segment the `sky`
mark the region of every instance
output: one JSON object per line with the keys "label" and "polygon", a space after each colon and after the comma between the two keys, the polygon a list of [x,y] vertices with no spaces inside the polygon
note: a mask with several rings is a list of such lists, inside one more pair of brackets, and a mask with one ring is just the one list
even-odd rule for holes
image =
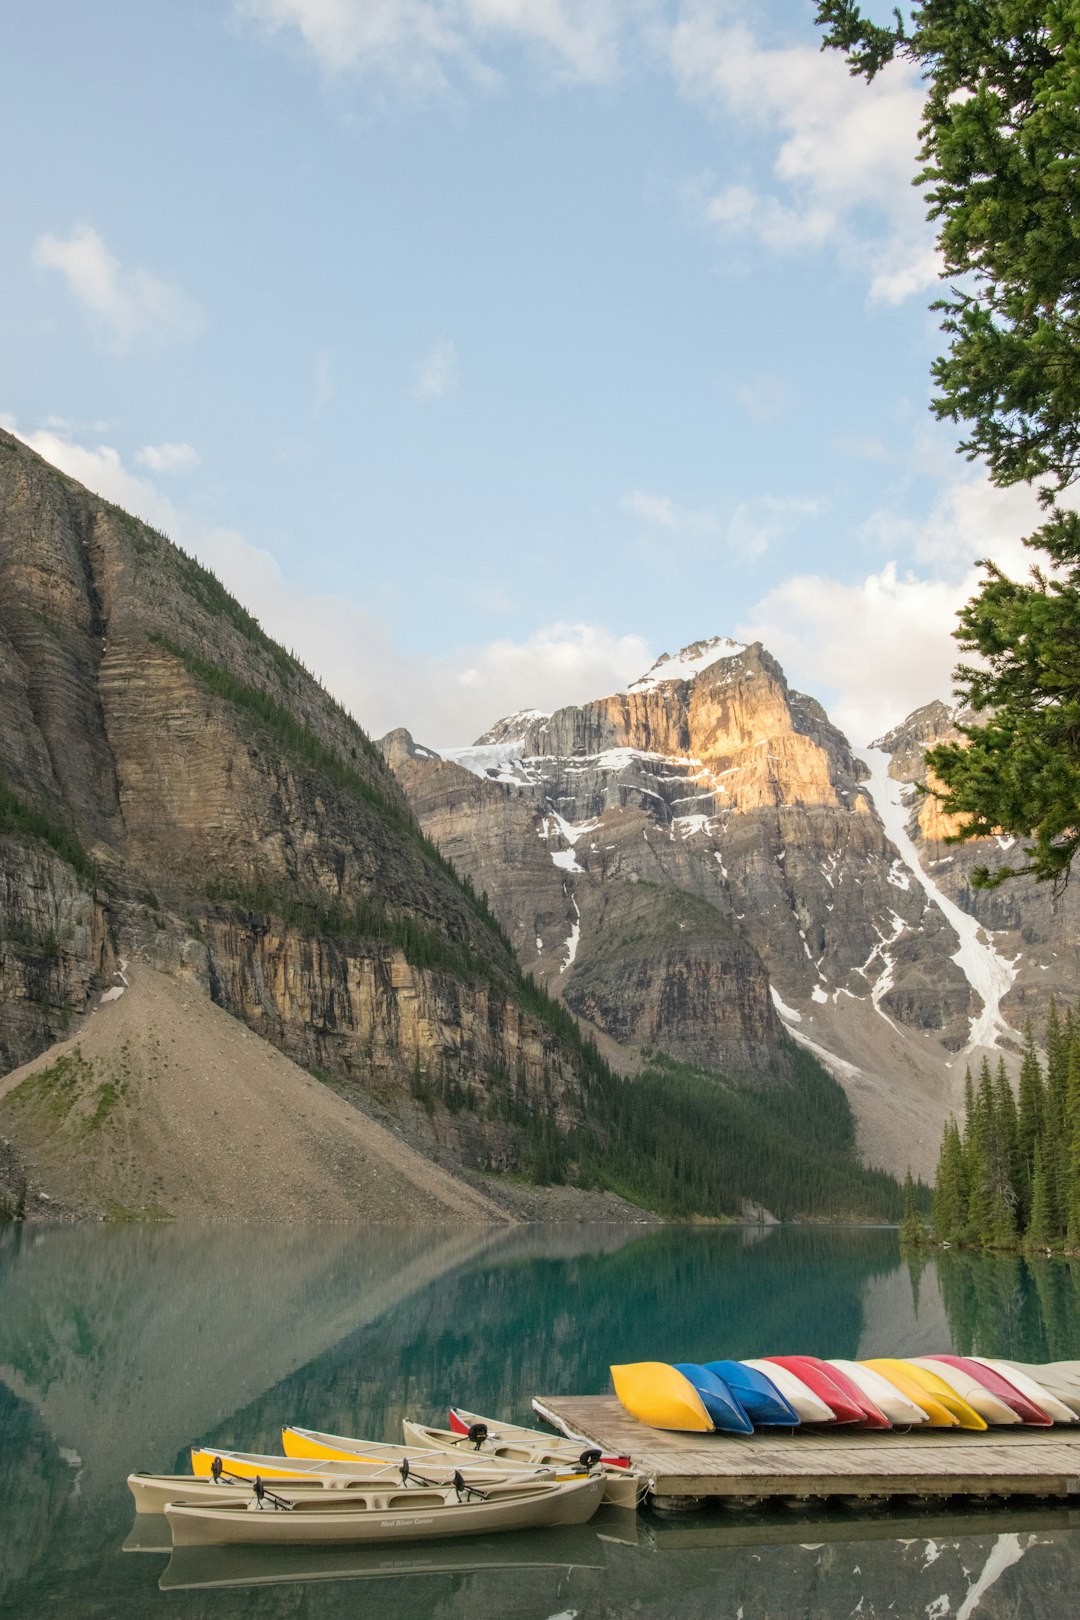
{"label": "sky", "polygon": [[988,555],[1016,574],[1028,566],[1020,540],[1039,520],[1028,490],[995,491],[929,411],[939,269],[914,175],[921,92],[908,67],[894,64],[869,88],[820,45],[809,0],[102,0],[38,0],[7,15],[0,64],[0,137],[8,154],[0,219],[0,422],[76,478],[152,522],[211,566],[275,636],[312,666],[374,736],[400,724],[433,747],[466,743],[504,713],[588,700],[623,688],[661,653],[714,634],[761,640],[857,743],[866,743],[919,704],[950,695],[954,616]]}

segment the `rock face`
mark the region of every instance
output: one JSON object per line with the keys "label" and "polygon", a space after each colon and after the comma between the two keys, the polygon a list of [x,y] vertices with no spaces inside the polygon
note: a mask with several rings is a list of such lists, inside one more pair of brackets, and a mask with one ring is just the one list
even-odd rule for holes
{"label": "rock face", "polygon": [[380,745],[426,832],[491,901],[523,964],[632,1059],[649,1045],[765,1083],[785,1067],[782,1028],[830,1062],[852,1097],[866,1154],[891,1169],[932,1168],[943,1120],[956,1103],[969,1050],[1007,1038],[1025,980],[1011,994],[1013,940],[994,943],[976,926],[999,927],[993,907],[1012,904],[1008,891],[974,902],[970,890],[938,891],[902,834],[884,786],[889,755],[912,771],[946,722],[936,705],[861,760],[816,701],[793,690],[765,648],[714,637],[663,658],[627,691],[547,715],[531,709],[499,721],[471,747],[434,755],[400,732]]}
{"label": "rock face", "polygon": [[572,1123],[580,1082],[572,1049],[542,1016],[522,1008],[518,967],[489,915],[421,833],[401,789],[364,733],[207,573],[160,535],[58,473],[11,436],[0,432],[0,1073],[32,1058],[88,1010],[120,959],[135,956],[204,985],[215,1001],[301,1062],[374,1091],[427,1134],[477,1164],[515,1166],[524,1152],[522,1129],[509,1123],[511,1085],[518,1112]]}
{"label": "rock face", "polygon": [[957,819],[944,815],[933,793],[920,793],[915,785],[935,786],[923,760],[926,750],[942,742],[963,740],[958,727],[974,716],[937,701],[913,712],[876,745],[889,757],[889,777],[902,786],[907,828],[921,865],[937,887],[992,934],[999,954],[1016,963],[1016,973],[1001,1003],[1002,1015],[1016,1029],[1030,1016],[1040,1025],[1052,997],[1065,1004],[1074,1002],[1080,977],[1080,896],[1075,881],[1055,896],[1050,885],[1017,878],[992,891],[971,888],[971,873],[976,866],[1022,865],[1022,850],[1012,838],[978,839],[954,845],[945,841],[958,830]]}

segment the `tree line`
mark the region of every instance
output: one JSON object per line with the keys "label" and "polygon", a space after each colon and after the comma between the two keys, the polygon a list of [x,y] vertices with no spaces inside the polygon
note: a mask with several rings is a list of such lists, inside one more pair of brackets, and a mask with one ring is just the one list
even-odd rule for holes
{"label": "tree line", "polygon": [[[1080,1017],[1068,1008],[1062,1016],[1052,1002],[1045,1025],[1045,1063],[1040,1060],[1031,1025],[1027,1026],[1018,1086],[1015,1094],[1002,1058],[994,1070],[985,1057],[976,1077],[966,1074],[963,1128],[951,1117],[943,1133],[933,1192],[931,1233],[934,1241],[991,1248],[1080,1249]],[[904,1235],[911,1240],[921,1235],[918,1223],[905,1218]]]}

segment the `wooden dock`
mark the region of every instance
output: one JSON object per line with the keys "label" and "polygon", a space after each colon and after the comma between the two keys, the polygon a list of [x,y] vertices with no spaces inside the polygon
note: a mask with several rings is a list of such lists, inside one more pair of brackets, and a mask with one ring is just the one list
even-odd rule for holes
{"label": "wooden dock", "polygon": [[583,1437],[609,1455],[627,1454],[650,1477],[656,1506],[691,1506],[713,1498],[743,1503],[781,1498],[806,1501],[837,1498],[849,1501],[917,1498],[925,1500],[1007,1497],[1062,1499],[1080,1496],[1080,1434],[1065,1428],[1031,1430],[868,1432],[847,1430],[756,1433],[752,1436],[677,1433],[652,1429],[631,1418],[614,1397],[542,1397],[533,1402],[536,1412],[560,1431]]}

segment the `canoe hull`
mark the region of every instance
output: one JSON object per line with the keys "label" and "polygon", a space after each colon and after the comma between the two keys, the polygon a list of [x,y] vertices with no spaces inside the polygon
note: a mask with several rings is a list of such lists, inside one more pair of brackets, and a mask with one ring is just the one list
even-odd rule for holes
{"label": "canoe hull", "polygon": [[680,1432],[714,1432],[714,1425],[698,1392],[685,1376],[668,1363],[642,1362],[633,1364],[613,1365],[610,1369],[617,1398],[629,1414],[649,1427]]}
{"label": "canoe hull", "polygon": [[814,1393],[798,1376],[782,1366],[759,1358],[745,1361],[744,1365],[759,1372],[777,1385],[781,1393],[797,1413],[801,1423],[833,1423],[835,1419],[832,1409]]}
{"label": "canoe hull", "polygon": [[798,1414],[773,1381],[763,1373],[739,1361],[720,1360],[703,1364],[706,1370],[715,1374],[729,1388],[752,1423],[764,1427],[797,1427],[801,1421]]}
{"label": "canoe hull", "polygon": [[671,1364],[688,1380],[697,1392],[716,1430],[722,1433],[753,1434],[753,1424],[737,1398],[719,1375],[700,1364],[686,1363]]}
{"label": "canoe hull", "polygon": [[441,1493],[431,1493],[431,1502],[410,1501],[406,1491],[368,1494],[366,1506],[338,1505],[326,1510],[304,1503],[292,1511],[171,1504],[165,1509],[175,1546],[214,1545],[309,1546],[348,1545],[437,1540],[538,1527],[587,1523],[599,1506],[605,1485],[602,1476],[516,1487],[482,1501],[447,1503]]}

